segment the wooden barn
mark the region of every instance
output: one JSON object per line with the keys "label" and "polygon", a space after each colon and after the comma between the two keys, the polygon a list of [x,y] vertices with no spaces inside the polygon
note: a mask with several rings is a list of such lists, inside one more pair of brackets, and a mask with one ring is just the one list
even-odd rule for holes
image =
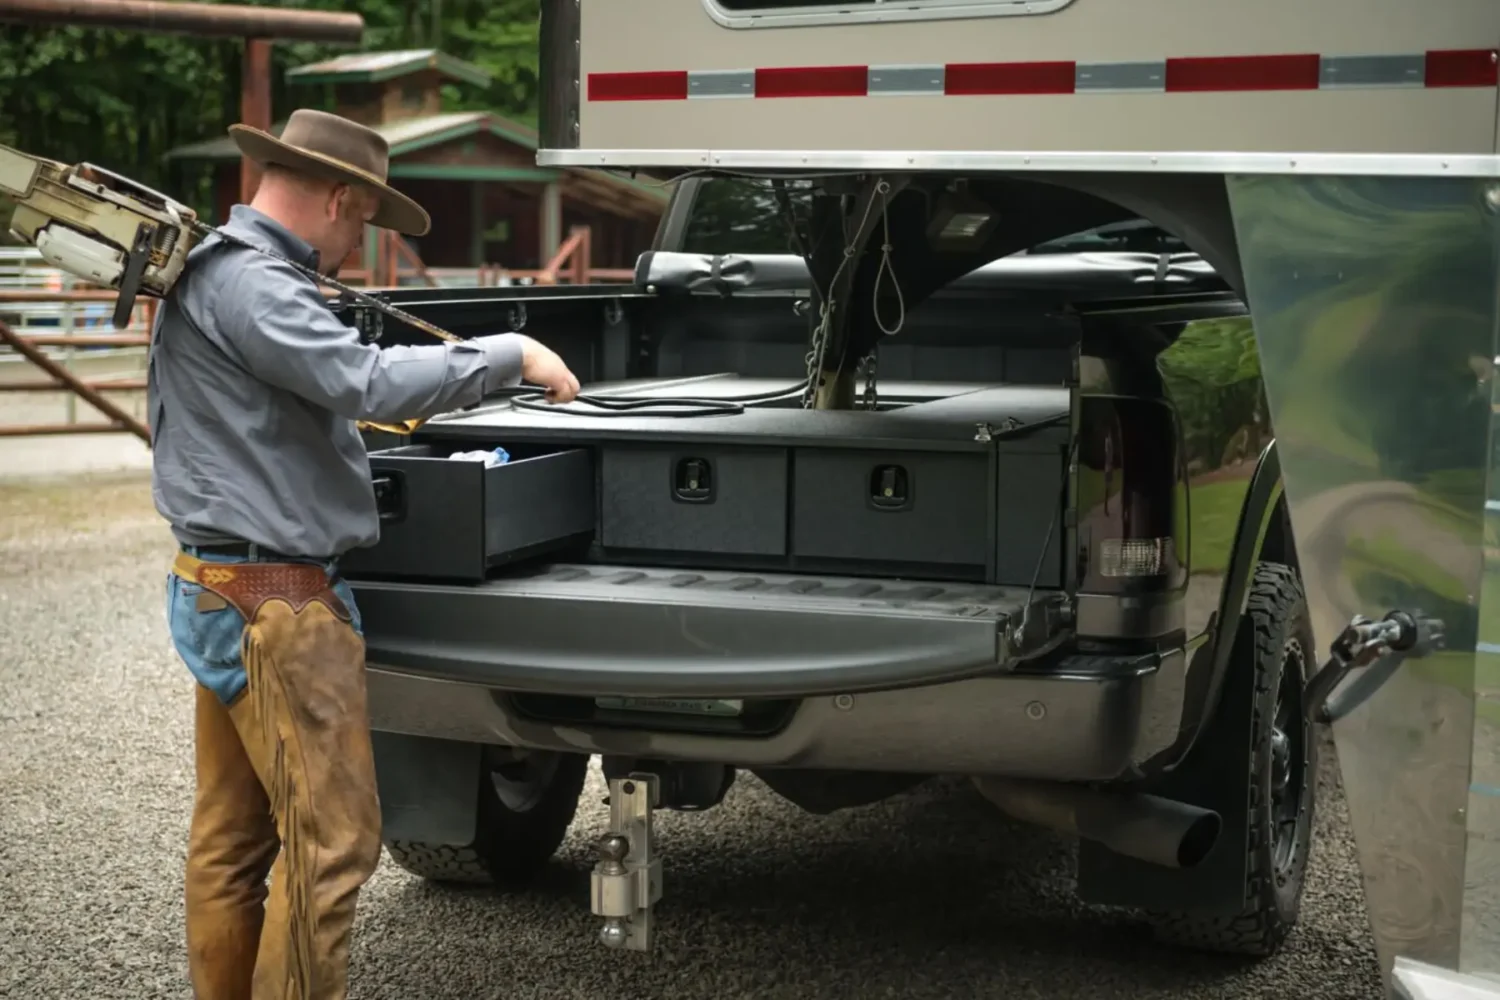
{"label": "wooden barn", "polygon": [[[595,172],[537,167],[535,130],[487,111],[442,112],[441,89],[446,85],[488,86],[489,78],[480,68],[433,49],[351,54],[290,70],[287,80],[310,88],[308,106],[323,107],[377,129],[390,143],[390,183],[422,204],[433,217],[429,235],[406,240],[427,267],[438,269],[497,267],[513,272],[545,268],[575,225],[589,227],[590,266],[602,269],[627,269],[648,246],[667,201],[669,189],[655,183]],[[240,153],[228,135],[172,149],[167,158],[190,170],[196,163],[214,171],[215,222],[223,222],[239,196]],[[373,266],[374,241],[367,240],[367,267]],[[278,135],[285,120],[272,125]]]}

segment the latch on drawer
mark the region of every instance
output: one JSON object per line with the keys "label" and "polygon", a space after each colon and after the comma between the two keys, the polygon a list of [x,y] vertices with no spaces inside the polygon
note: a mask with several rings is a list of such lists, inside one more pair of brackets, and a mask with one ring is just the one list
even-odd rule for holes
{"label": "latch on drawer", "polygon": [[713,471],[710,461],[700,458],[682,458],[675,463],[673,494],[674,498],[682,502],[699,503],[711,502],[713,495]]}
{"label": "latch on drawer", "polygon": [[873,507],[884,510],[903,510],[909,505],[911,494],[909,473],[902,466],[884,465],[875,467],[870,478],[870,501]]}
{"label": "latch on drawer", "polygon": [[403,477],[399,473],[387,472],[373,478],[372,482],[379,518],[383,521],[399,521],[404,517],[406,507]]}

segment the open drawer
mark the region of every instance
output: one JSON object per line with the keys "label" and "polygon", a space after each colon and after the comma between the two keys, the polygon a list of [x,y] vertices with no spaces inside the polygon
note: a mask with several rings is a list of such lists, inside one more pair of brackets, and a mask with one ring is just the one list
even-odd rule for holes
{"label": "open drawer", "polygon": [[349,576],[378,576],[480,581],[493,566],[587,542],[593,535],[596,511],[593,459],[587,450],[514,446],[508,463],[490,467],[478,460],[449,458],[455,452],[478,449],[470,445],[408,445],[370,453],[370,463],[381,520],[381,539],[375,546],[347,553],[342,568]]}

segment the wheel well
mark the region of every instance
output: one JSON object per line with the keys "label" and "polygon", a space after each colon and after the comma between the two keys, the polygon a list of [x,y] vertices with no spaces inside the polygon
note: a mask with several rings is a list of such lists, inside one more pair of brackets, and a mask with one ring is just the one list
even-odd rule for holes
{"label": "wheel well", "polygon": [[1295,542],[1284,490],[1278,496],[1255,564],[1270,562],[1285,564],[1300,572]]}

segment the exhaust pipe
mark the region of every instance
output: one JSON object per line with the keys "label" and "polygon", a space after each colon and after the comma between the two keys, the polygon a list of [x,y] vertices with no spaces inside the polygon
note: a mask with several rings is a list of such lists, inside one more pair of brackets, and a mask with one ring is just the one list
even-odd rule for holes
{"label": "exhaust pipe", "polygon": [[1216,812],[1149,794],[1098,790],[1083,786],[979,776],[973,780],[982,795],[1012,818],[1099,843],[1118,854],[1169,868],[1190,869],[1203,861],[1214,847],[1221,828],[1221,818]]}

